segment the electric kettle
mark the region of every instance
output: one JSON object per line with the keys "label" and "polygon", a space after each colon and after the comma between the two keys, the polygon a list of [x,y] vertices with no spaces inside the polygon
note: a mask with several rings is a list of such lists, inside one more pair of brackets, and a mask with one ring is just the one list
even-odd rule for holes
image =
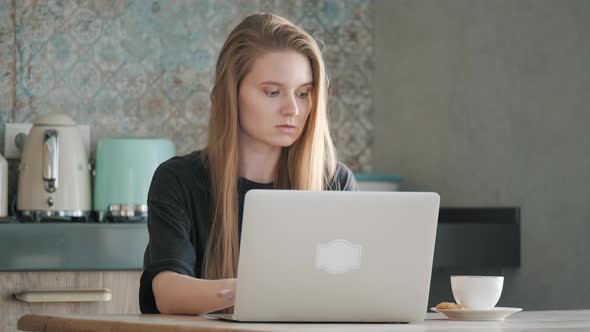
{"label": "electric kettle", "polygon": [[91,206],[90,172],[88,158],[79,129],[74,121],[67,115],[60,113],[51,113],[40,117],[35,121],[25,141],[19,167],[17,202],[17,209],[23,216],[31,218],[35,221],[39,221],[42,217],[86,217],[90,214]]}

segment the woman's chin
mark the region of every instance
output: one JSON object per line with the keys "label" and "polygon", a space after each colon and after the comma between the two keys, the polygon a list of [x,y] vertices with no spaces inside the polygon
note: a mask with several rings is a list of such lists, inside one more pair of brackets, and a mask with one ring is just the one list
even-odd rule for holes
{"label": "woman's chin", "polygon": [[288,143],[277,145],[277,147],[286,148],[292,146],[294,142],[290,142],[292,143]]}
{"label": "woman's chin", "polygon": [[279,140],[274,142],[273,142],[272,146],[273,145],[277,147],[286,148],[284,147],[289,147],[294,144],[296,140]]}

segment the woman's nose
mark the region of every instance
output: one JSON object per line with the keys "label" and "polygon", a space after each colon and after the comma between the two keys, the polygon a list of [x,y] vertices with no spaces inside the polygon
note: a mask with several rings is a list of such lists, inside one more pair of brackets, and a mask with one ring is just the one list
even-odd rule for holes
{"label": "woman's nose", "polygon": [[297,104],[296,98],[295,96],[291,96],[286,98],[285,103],[282,108],[281,111],[282,115],[287,116],[291,116],[293,117],[298,115],[299,113],[299,108]]}

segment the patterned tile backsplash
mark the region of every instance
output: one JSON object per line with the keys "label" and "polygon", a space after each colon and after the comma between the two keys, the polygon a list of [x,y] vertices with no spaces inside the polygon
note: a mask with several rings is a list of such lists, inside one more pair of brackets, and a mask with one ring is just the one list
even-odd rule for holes
{"label": "patterned tile backsplash", "polygon": [[330,109],[333,133],[341,159],[357,172],[370,171],[373,130],[372,115],[373,101],[369,82],[374,66],[371,2],[358,0],[280,1],[276,0],[240,1],[204,0],[72,0],[68,1],[0,0],[0,142],[3,142],[4,122],[31,122],[40,115],[53,111],[62,111],[72,116],[78,123],[91,125],[93,151],[98,140],[108,137],[128,136],[132,137],[153,136],[167,137],[175,142],[178,155],[204,147],[206,143],[208,115],[215,62],[221,46],[230,30],[247,15],[257,12],[274,12],[299,24],[325,45],[324,56],[331,79]]}

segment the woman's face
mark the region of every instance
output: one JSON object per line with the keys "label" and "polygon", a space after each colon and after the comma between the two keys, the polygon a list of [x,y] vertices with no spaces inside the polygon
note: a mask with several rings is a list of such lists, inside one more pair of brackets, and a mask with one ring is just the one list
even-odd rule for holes
{"label": "woman's face", "polygon": [[292,50],[267,52],[255,60],[250,71],[242,81],[239,90],[239,101],[240,144],[256,145],[260,147],[287,147],[293,144],[301,134],[310,112],[311,104],[311,92],[313,80],[310,62],[304,55]]}

